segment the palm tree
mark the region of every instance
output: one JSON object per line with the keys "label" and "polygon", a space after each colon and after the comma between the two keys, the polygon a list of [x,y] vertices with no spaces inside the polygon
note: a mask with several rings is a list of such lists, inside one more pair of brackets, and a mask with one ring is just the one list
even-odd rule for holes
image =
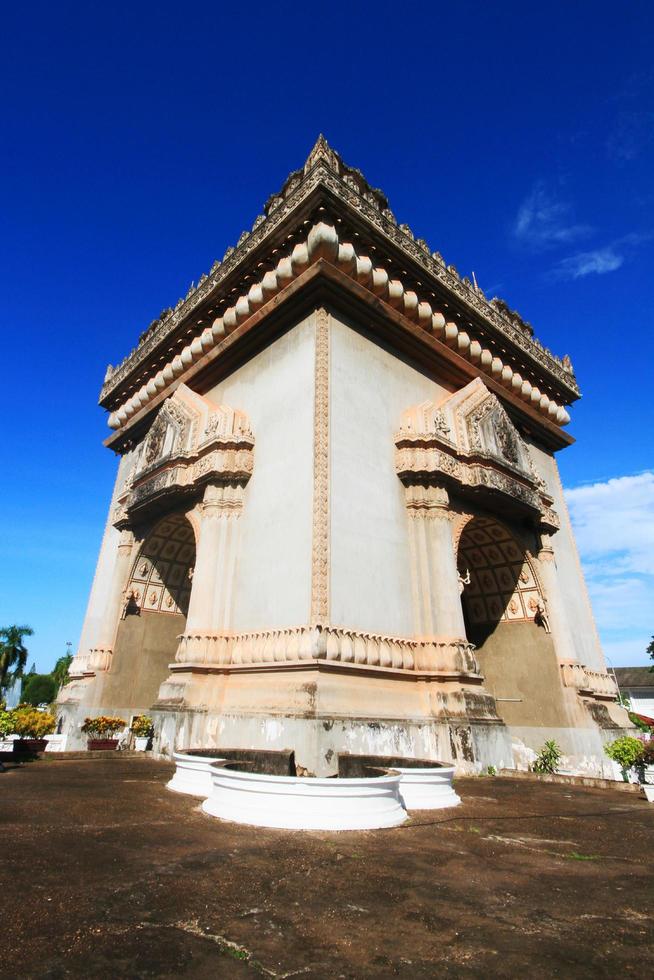
{"label": "palm tree", "polygon": [[0,628],[0,691],[12,685],[17,678],[22,677],[28,656],[28,651],[23,642],[24,637],[33,635],[33,629],[28,626],[17,626],[13,626]]}
{"label": "palm tree", "polygon": [[52,675],[57,691],[67,683],[69,679],[68,674],[68,670],[73,658],[72,654],[68,653],[58,659],[52,672]]}

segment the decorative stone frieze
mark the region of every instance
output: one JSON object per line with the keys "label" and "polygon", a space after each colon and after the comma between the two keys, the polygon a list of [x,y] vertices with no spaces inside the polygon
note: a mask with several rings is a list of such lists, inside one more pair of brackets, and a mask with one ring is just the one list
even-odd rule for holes
{"label": "decorative stone frieze", "polygon": [[447,679],[467,679],[474,683],[482,683],[473,646],[465,640],[445,640],[433,638],[405,638],[336,627],[307,626],[241,633],[188,631],[181,637],[176,659],[179,670],[188,666],[209,667],[241,667],[249,665],[285,665],[307,661],[321,661],[348,664],[364,667],[393,669],[399,671],[436,673]]}
{"label": "decorative stone frieze", "polygon": [[560,525],[552,506],[553,502],[533,465],[528,448],[495,395],[488,390],[481,379],[477,378],[455,393],[447,396],[438,404],[428,401],[407,410],[402,417],[401,427],[395,438],[395,464],[398,475],[407,488],[407,506],[410,493],[419,496],[427,491],[419,482],[447,481],[463,499],[468,496],[502,497],[521,504],[545,527],[555,531]]}
{"label": "decorative stone frieze", "polygon": [[[114,519],[116,526],[123,527],[157,500],[186,497],[209,482],[238,487],[244,485],[252,474],[254,439],[245,414],[225,406],[216,405],[192,391],[186,385],[180,385],[172,396],[163,403],[143,443],[135,465],[119,497]],[[230,499],[235,507],[239,492],[223,493],[225,507]]]}
{"label": "decorative stone frieze", "polygon": [[73,659],[69,667],[68,675],[71,680],[78,680],[85,676],[93,676],[95,672],[91,667],[91,650],[79,651]]}
{"label": "decorative stone frieze", "polygon": [[89,651],[88,668],[88,672],[109,671],[111,664],[113,651],[109,648],[96,648]]}
{"label": "decorative stone frieze", "polygon": [[314,411],[312,549],[311,594],[311,621],[316,624],[327,623],[329,616],[329,579],[330,569],[329,552],[330,534],[329,513],[329,360],[330,347],[329,314],[324,308],[319,308],[315,315]]}
{"label": "decorative stone frieze", "polygon": [[405,503],[409,517],[413,519],[423,518],[451,520],[455,515],[449,508],[449,493],[441,486],[414,484],[410,484],[405,487]]}
{"label": "decorative stone frieze", "polygon": [[295,245],[291,253],[278,260],[274,268],[266,272],[258,282],[237,298],[211,326],[206,326],[185,348],[127,399],[109,418],[110,428],[118,429],[145,406],[175,378],[181,375],[228,335],[244,325],[261,306],[261,302],[272,298],[306,270],[309,265],[323,259],[333,264],[351,278],[423,329],[426,333],[442,341],[552,422],[564,426],[570,418],[566,410],[517,372],[499,356],[496,349],[484,346],[467,331],[424,299],[419,299],[414,291],[406,289],[400,280],[390,278],[387,270],[349,243],[340,241],[337,227],[320,220],[311,227],[304,241]]}
{"label": "decorative stone frieze", "polygon": [[614,679],[606,672],[595,671],[575,661],[565,661],[560,664],[564,686],[576,689],[578,694],[583,698],[605,701],[615,701],[618,697],[619,692]]}

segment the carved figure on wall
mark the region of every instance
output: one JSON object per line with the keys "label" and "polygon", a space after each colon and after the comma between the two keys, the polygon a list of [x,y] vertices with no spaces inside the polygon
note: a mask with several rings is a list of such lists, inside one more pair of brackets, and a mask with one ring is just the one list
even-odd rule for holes
{"label": "carved figure on wall", "polygon": [[158,458],[162,451],[166,428],[165,421],[161,418],[157,418],[150,432],[145,451],[145,459],[148,464],[152,463]]}
{"label": "carved figure on wall", "polygon": [[433,417],[433,422],[435,431],[451,441],[452,435],[450,426],[442,411],[436,410]]}
{"label": "carved figure on wall", "polygon": [[542,626],[546,633],[551,633],[549,617],[544,599],[540,596],[536,601],[536,609],[534,618],[534,622],[539,626]]}
{"label": "carved figure on wall", "polygon": [[120,617],[123,619],[128,615],[140,615],[140,608],[138,600],[140,599],[140,593],[130,588],[125,594],[122,616]]}
{"label": "carved figure on wall", "polygon": [[495,429],[497,436],[499,445],[506,459],[513,464],[518,464],[520,460],[520,454],[515,431],[511,424],[504,414],[496,413]]}

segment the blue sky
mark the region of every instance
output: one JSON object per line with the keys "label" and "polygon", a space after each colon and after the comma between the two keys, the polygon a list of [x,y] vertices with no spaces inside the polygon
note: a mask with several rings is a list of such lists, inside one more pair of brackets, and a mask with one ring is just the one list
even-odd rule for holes
{"label": "blue sky", "polygon": [[654,8],[645,0],[618,7],[607,2],[463,3],[353,5],[172,3],[4,5],[1,47],[0,264],[5,367],[1,393],[5,471],[2,489],[0,623],[28,622],[36,631],[29,648],[40,669],[49,668],[70,639],[76,647],[113,480],[115,460],[101,444],[108,430],[97,397],[107,363],[120,360],[163,306],[172,305],[261,212],[264,201],[304,159],[320,130],[344,157],[387,193],[396,216],[492,295],[497,292],[533,324],[540,339],[559,354],[570,353],[585,397],[573,409],[570,430],[579,442],[559,456],[606,651],[615,664],[646,663],[644,649],[654,628],[654,466],[652,437],[651,272],[654,247],[654,74],[651,55]]}

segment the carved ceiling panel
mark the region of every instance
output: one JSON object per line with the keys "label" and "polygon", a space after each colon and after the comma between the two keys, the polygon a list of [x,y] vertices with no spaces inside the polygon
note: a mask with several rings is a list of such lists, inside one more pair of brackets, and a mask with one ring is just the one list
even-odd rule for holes
{"label": "carved ceiling panel", "polygon": [[192,528],[188,521],[178,514],[160,521],[145,541],[134,564],[127,589],[127,609],[141,609],[152,612],[187,615],[192,579],[192,572],[195,560],[195,542]]}
{"label": "carved ceiling panel", "polygon": [[538,613],[539,602],[542,598],[537,580],[529,558],[506,528],[493,520],[477,517],[465,528],[460,541],[458,556],[458,566],[464,585],[462,599],[471,623],[492,623],[500,621],[533,621]]}

